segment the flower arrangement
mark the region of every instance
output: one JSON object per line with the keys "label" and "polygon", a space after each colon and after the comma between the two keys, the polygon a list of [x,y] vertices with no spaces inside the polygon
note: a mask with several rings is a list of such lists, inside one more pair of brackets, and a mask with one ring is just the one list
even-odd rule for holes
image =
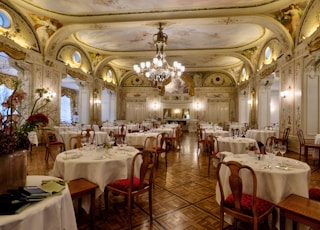
{"label": "flower arrangement", "polygon": [[44,89],[36,89],[36,96],[30,114],[27,119],[24,119],[23,114],[23,103],[25,98],[27,94],[20,88],[22,82],[18,80],[14,80],[14,89],[12,93],[1,105],[7,110],[2,114],[0,113],[1,128],[0,133],[0,141],[1,155],[6,154],[10,154],[17,150],[24,149],[28,149],[29,145],[28,132],[29,132],[41,127],[45,127],[49,122],[49,120],[47,116],[41,112],[46,105],[50,102],[50,98],[45,98],[44,96],[47,91]]}
{"label": "flower arrangement", "polygon": [[257,150],[255,144],[254,143],[250,143],[248,147],[248,151],[253,151]]}

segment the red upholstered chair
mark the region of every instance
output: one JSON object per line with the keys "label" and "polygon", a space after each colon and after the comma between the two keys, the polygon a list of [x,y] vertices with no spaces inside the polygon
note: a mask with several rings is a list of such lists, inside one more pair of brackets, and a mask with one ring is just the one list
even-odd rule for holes
{"label": "red upholstered chair", "polygon": [[[272,213],[272,229],[277,229],[275,228],[276,220],[276,212],[275,205],[272,203],[256,196],[257,190],[257,179],[254,171],[250,166],[243,165],[238,162],[232,161],[227,162],[220,162],[217,167],[217,174],[219,187],[221,196],[220,209],[220,229],[223,230],[224,221],[224,217],[225,213],[231,215],[235,220],[236,225],[238,220],[252,224],[254,230],[259,230],[259,224],[265,221],[268,223],[268,216]],[[227,187],[226,189],[223,185],[223,182],[220,175],[221,171],[219,170],[223,167],[228,167],[230,172],[229,181],[229,187],[232,194],[226,194]],[[249,172],[249,176],[246,176],[245,180],[252,180],[252,186],[249,193],[243,193],[243,186],[242,179],[240,176],[240,172],[245,171]]]}
{"label": "red upholstered chair", "polygon": [[[106,186],[104,193],[104,197],[106,210],[106,215],[108,210],[108,196],[109,192],[115,195],[120,195],[126,197],[128,208],[128,215],[129,229],[132,229],[132,218],[131,214],[132,210],[132,206],[134,203],[134,197],[138,196],[144,193],[148,192],[149,211],[150,221],[152,223],[152,198],[153,178],[154,174],[153,172],[155,164],[155,152],[151,151],[145,151],[137,153],[134,157],[132,161],[130,175],[128,178],[118,180],[111,183]],[[140,173],[137,178],[134,174],[136,162],[139,158],[142,158],[142,162],[140,168]]]}
{"label": "red upholstered chair", "polygon": [[61,152],[65,150],[65,146],[64,142],[58,141],[56,136],[54,132],[47,131],[43,131],[45,144],[46,148],[45,161],[48,161],[49,157],[50,156],[53,160],[55,159],[52,153],[52,148],[58,149],[60,153]]}
{"label": "red upholstered chair", "polygon": [[127,130],[127,129],[126,125],[123,124],[119,126],[118,129],[118,133],[114,134],[116,144],[117,143],[124,143]]}
{"label": "red upholstered chair", "polygon": [[220,160],[220,158],[216,155],[219,153],[219,149],[218,142],[216,137],[212,135],[209,135],[207,139],[207,143],[208,159],[208,174],[209,176],[210,172],[211,163],[215,162],[216,164],[217,165]]}
{"label": "red upholstered chair", "polygon": [[157,136],[157,145],[155,149],[156,151],[156,167],[158,167],[159,160],[159,156],[163,153],[165,154],[165,163],[167,168],[167,159],[168,147],[168,142],[169,134],[165,132],[161,133],[160,132]]}
{"label": "red upholstered chair", "polygon": [[309,191],[309,198],[315,200],[320,201],[320,188],[310,188]]}

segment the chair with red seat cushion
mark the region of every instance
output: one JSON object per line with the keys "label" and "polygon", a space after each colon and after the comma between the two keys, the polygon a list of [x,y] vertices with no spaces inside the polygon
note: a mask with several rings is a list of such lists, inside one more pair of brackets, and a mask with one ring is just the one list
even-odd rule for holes
{"label": "chair with red seat cushion", "polygon": [[216,166],[220,160],[219,156],[218,158],[219,148],[217,138],[213,135],[208,135],[207,142],[208,160],[209,158],[208,165],[208,176],[210,173],[211,162],[212,164],[213,160]]}
{"label": "chair with red seat cushion", "polygon": [[127,129],[126,125],[123,124],[119,126],[118,129],[118,133],[114,134],[116,144],[117,143],[123,143],[125,142],[125,138],[127,130]]}
{"label": "chair with red seat cushion", "polygon": [[44,131],[43,130],[45,144],[46,148],[45,162],[46,161],[48,161],[50,155],[53,160],[55,159],[51,151],[53,147],[59,150],[59,152],[61,152],[65,150],[65,146],[64,142],[58,141],[56,136],[54,132]]}
{"label": "chair with red seat cushion", "polygon": [[[135,197],[147,192],[148,192],[149,210],[150,222],[152,222],[152,198],[153,178],[154,174],[153,171],[155,164],[155,151],[150,151],[144,150],[144,151],[137,153],[133,158],[129,177],[127,178],[115,181],[107,185],[104,191],[104,196],[106,211],[106,215],[108,210],[108,198],[109,190],[113,195],[118,195],[125,196],[127,200],[129,229],[132,229],[132,219],[131,215],[133,202]],[[138,176],[134,175],[135,169],[136,161],[142,158],[142,160],[139,172],[140,172]]]}
{"label": "chair with red seat cushion", "polygon": [[159,133],[157,136],[157,145],[155,149],[156,151],[156,167],[158,167],[159,160],[159,156],[163,153],[165,154],[165,163],[167,168],[167,156],[169,144],[168,145],[169,138],[169,134],[165,132],[162,133]]}
{"label": "chair with red seat cushion", "polygon": [[[219,162],[217,169],[218,184],[219,186],[221,198],[220,205],[220,229],[223,230],[224,221],[224,217],[225,213],[231,215],[236,221],[238,220],[252,224],[254,230],[259,230],[259,224],[265,221],[267,222],[269,215],[272,214],[272,229],[277,229],[275,228],[276,220],[276,212],[275,205],[272,203],[256,196],[257,190],[257,179],[254,171],[250,166],[243,165],[238,162],[234,161],[227,162]],[[252,188],[249,189],[251,193],[243,193],[243,185],[240,171],[241,172],[245,173],[245,180],[252,180]],[[228,182],[228,186],[223,186],[226,182],[222,181],[221,173],[220,169],[223,167],[228,167],[230,174]],[[231,194],[226,194],[228,189],[231,191]]]}
{"label": "chair with red seat cushion", "polygon": [[310,188],[309,191],[309,198],[315,200],[320,201],[320,188]]}

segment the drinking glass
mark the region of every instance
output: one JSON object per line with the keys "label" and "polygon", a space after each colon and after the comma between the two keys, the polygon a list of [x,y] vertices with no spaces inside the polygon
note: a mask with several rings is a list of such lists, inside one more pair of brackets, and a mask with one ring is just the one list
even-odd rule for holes
{"label": "drinking glass", "polygon": [[272,148],[272,146],[266,146],[265,149],[265,151],[268,157],[268,161],[267,168],[271,168],[271,158],[273,153]]}
{"label": "drinking glass", "polygon": [[[282,156],[283,157],[287,150],[286,145],[281,145],[279,149],[280,152]],[[284,161],[283,160],[282,158],[282,165]]]}

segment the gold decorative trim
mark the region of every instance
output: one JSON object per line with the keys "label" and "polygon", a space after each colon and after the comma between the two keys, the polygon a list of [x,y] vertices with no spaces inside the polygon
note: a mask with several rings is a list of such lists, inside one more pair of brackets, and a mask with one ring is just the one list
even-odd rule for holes
{"label": "gold decorative trim", "polygon": [[70,69],[67,69],[67,74],[68,74],[74,78],[77,78],[81,80],[85,81],[87,80],[87,76],[78,72],[74,71]]}
{"label": "gold decorative trim", "polygon": [[24,60],[26,56],[26,53],[21,51],[2,42],[0,42],[0,50],[1,52],[5,52],[7,54],[12,58],[18,60]]}
{"label": "gold decorative trim", "polygon": [[70,97],[71,103],[72,108],[75,108],[76,104],[76,101],[77,91],[72,89],[67,88],[63,88],[62,86],[61,93],[61,97],[63,96],[67,96],[69,99]]}
{"label": "gold decorative trim", "polygon": [[14,89],[14,80],[18,79],[17,78],[17,77],[5,74],[4,73],[0,73],[0,85],[3,84],[8,88],[13,89]]}

